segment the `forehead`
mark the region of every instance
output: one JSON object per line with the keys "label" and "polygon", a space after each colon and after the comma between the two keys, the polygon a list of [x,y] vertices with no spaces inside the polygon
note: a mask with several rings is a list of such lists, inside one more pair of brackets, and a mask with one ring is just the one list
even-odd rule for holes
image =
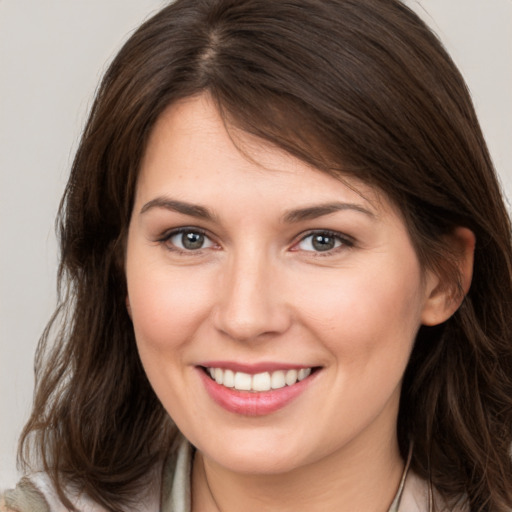
{"label": "forehead", "polygon": [[138,183],[137,195],[149,200],[149,195],[160,193],[192,195],[199,201],[210,201],[221,188],[224,198],[231,193],[230,201],[242,201],[248,196],[258,196],[263,200],[271,197],[283,206],[292,201],[327,201],[335,199],[356,201],[376,214],[385,210],[395,210],[383,192],[353,177],[345,175],[335,176],[317,169],[270,143],[226,123],[208,94],[202,94],[173,103],[160,116],[151,134],[142,163]]}

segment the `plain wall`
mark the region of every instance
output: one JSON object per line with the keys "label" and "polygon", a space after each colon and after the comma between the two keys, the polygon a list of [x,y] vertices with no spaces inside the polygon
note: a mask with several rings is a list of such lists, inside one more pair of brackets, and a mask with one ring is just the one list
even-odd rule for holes
{"label": "plain wall", "polygon": [[[34,351],[39,337],[54,308],[57,253],[54,231],[54,219],[80,133],[98,81],[107,64],[133,29],[150,14],[165,4],[163,0],[0,0],[0,487],[12,486],[18,478],[15,467],[15,451],[18,434],[29,413],[33,382],[32,372]],[[490,149],[508,196],[512,196],[512,2],[508,0],[412,0],[408,1],[440,36],[467,79]]]}

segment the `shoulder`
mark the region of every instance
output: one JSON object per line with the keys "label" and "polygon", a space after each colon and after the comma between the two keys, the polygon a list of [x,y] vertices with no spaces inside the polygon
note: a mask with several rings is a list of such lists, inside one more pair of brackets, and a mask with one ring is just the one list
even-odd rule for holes
{"label": "shoulder", "polygon": [[44,495],[31,480],[23,477],[14,489],[6,491],[0,495],[0,512],[50,512],[51,510],[47,501]]}
{"label": "shoulder", "polygon": [[425,512],[433,510],[440,512],[469,512],[469,510],[465,496],[461,496],[459,500],[455,503],[448,503],[438,491],[427,481],[421,478],[411,470],[409,470],[405,483],[397,512]]}
{"label": "shoulder", "polygon": [[[43,472],[38,472],[22,478],[14,489],[8,490],[0,494],[0,512],[69,512],[69,508],[62,503],[49,475]],[[130,508],[130,512],[158,512],[160,508],[160,483],[162,467],[156,468],[151,480],[155,485],[150,485],[147,493]],[[75,508],[81,512],[108,512],[107,509],[98,504],[83,493],[76,492],[71,486],[66,486],[64,490],[66,496]]]}
{"label": "shoulder", "polygon": [[[48,475],[44,473],[37,473],[28,477],[23,477],[19,482],[14,489],[8,490],[3,493],[0,498],[0,512],[68,512],[69,510],[61,501]],[[83,512],[106,512],[106,509],[94,503],[85,497],[70,492],[68,497],[75,507]]]}

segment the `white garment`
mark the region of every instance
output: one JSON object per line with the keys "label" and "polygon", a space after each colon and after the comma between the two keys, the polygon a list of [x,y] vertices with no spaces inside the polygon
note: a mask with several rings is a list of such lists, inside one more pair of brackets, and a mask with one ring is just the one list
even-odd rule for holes
{"label": "white garment", "polygon": [[[191,512],[191,475],[193,456],[193,447],[183,438],[176,453],[167,460],[163,469],[163,477],[160,488],[151,492],[134,508],[126,512]],[[0,500],[0,512],[4,510],[9,511],[9,505],[17,511],[22,512],[67,512],[54,489],[48,476],[44,473],[39,473],[28,478],[23,479],[15,490],[7,491],[4,498],[5,504]],[[432,500],[435,494],[436,511],[450,510],[444,507],[444,502],[437,493],[433,492],[427,482],[416,475],[409,467],[409,456],[398,491],[388,512],[431,512]],[[68,492],[69,500],[82,512],[108,512],[104,508],[98,505],[84,495]],[[449,512],[467,512],[467,508],[458,505]]]}

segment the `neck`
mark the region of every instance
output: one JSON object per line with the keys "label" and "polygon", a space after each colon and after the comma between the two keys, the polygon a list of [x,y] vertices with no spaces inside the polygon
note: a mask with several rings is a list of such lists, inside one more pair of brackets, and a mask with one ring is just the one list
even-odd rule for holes
{"label": "neck", "polygon": [[232,512],[242,510],[246,512],[259,512],[263,510],[270,512],[304,512],[314,510],[345,512],[360,510],[371,512],[387,512],[397,491],[403,470],[404,464],[399,454],[398,446],[394,431],[385,439],[380,439],[378,443],[354,443],[311,463],[285,473],[275,474],[241,474],[230,471],[197,452],[193,467],[192,490],[194,512]]}

